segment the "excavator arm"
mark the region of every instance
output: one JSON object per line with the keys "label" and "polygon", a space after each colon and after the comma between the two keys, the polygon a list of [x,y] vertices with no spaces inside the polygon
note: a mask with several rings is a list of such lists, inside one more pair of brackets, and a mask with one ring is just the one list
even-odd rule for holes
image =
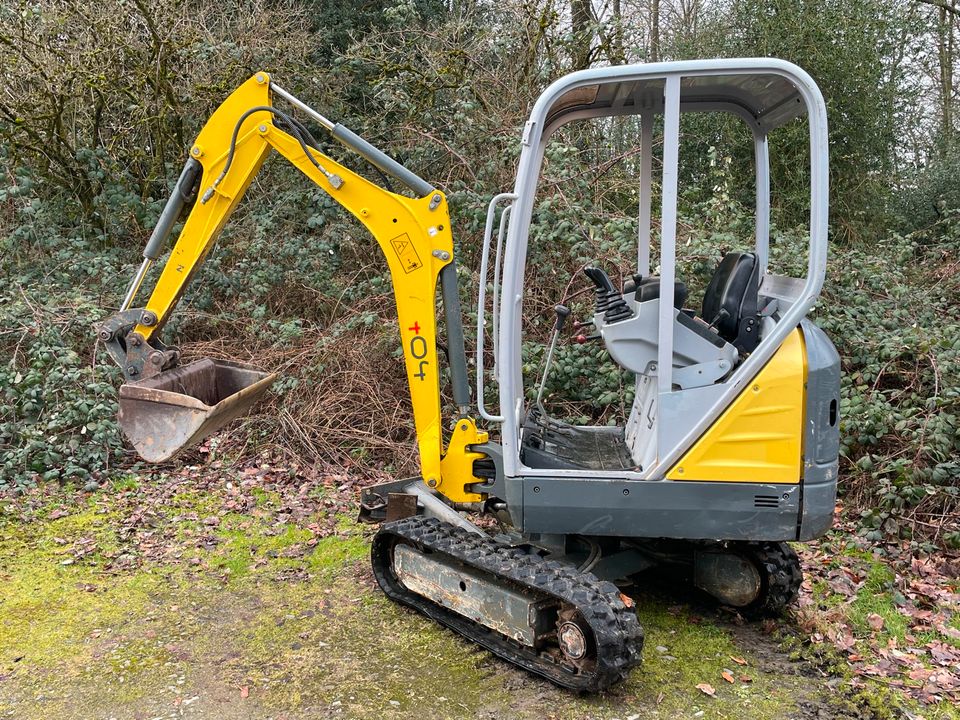
{"label": "excavator arm", "polygon": [[[480,481],[472,475],[472,461],[483,456],[469,448],[488,439],[466,414],[469,401],[449,213],[443,194],[339,124],[334,124],[271,82],[267,73],[257,73],[232,93],[212,115],[190,149],[190,157],[144,253],[144,261],[129,288],[120,312],[101,324],[98,335],[123,370],[129,385],[152,385],[150,399],[161,401],[151,380],[176,371],[180,352],[165,346],[158,336],[192,277],[201,266],[227,221],[272,150],[277,151],[359,220],[373,235],[386,258],[393,284],[423,481],[457,503],[482,500],[466,486]],[[290,115],[273,107],[272,95],[277,94],[309,114],[341,141],[423,197],[410,198],[383,189],[318,151],[307,129]],[[436,291],[439,277],[442,286],[454,395],[460,414],[448,447],[444,452],[437,356]],[[192,196],[197,197],[150,297],[142,308],[130,307],[152,262],[159,258],[165,239]]]}

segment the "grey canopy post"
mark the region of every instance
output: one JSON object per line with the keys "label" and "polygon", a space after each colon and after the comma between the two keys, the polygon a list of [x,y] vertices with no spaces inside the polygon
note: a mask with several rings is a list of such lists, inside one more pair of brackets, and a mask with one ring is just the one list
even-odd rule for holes
{"label": "grey canopy post", "polygon": [[660,262],[660,293],[658,335],[658,392],[660,396],[670,393],[672,388],[674,307],[669,298],[674,298],[678,172],[680,96],[680,75],[670,75],[666,80],[664,95],[664,141],[662,187]]}
{"label": "grey canopy post", "polygon": [[755,131],[754,136],[756,187],[756,209],[755,213],[756,233],[756,252],[758,257],[761,278],[766,273],[769,255],[770,209],[770,187],[769,154],[768,142],[766,134]]}
{"label": "grey canopy post", "polygon": [[651,210],[652,198],[652,165],[654,114],[653,109],[647,109],[641,115],[641,170],[638,221],[638,273],[643,277],[647,277],[650,273]]}

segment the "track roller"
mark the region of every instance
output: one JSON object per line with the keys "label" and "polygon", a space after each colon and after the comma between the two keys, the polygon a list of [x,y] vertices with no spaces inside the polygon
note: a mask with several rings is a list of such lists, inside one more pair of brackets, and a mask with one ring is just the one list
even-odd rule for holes
{"label": "track roller", "polygon": [[475,534],[431,518],[416,516],[383,525],[373,540],[371,554],[374,575],[387,596],[428,616],[515,665],[542,676],[563,687],[582,692],[596,692],[618,682],[640,661],[644,635],[634,611],[625,604],[616,586],[574,567],[498,543],[487,536]]}

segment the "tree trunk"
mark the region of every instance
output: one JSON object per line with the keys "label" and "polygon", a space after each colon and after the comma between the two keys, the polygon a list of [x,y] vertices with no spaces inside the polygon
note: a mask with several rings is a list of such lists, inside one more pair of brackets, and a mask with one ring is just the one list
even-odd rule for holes
{"label": "tree trunk", "polygon": [[624,47],[623,33],[622,5],[621,0],[613,0],[612,7],[612,27],[609,42],[610,46],[609,55],[612,64],[622,64],[626,62],[626,55]]}
{"label": "tree trunk", "polygon": [[660,0],[651,0],[650,10],[651,12],[650,20],[651,24],[650,35],[650,62],[658,62],[660,59]]}
{"label": "tree trunk", "polygon": [[940,88],[942,112],[941,117],[941,147],[945,153],[952,149],[953,139],[952,95],[953,77],[952,67],[953,57],[953,26],[952,19],[948,14],[948,8],[941,7],[939,11],[938,54],[940,74]]}
{"label": "tree trunk", "polygon": [[[953,122],[953,85],[954,42],[955,38],[954,29],[954,18],[947,14],[944,19],[946,23],[947,37],[947,49],[946,58],[947,62],[945,83],[947,95],[945,100],[948,110],[947,119],[948,125],[947,129],[949,133],[947,139],[948,147],[952,147],[954,143],[954,138],[955,130]],[[956,0],[949,0],[950,5],[955,15]]]}
{"label": "tree trunk", "polygon": [[572,35],[571,61],[573,70],[580,70],[589,67],[594,36],[590,0],[570,0]]}

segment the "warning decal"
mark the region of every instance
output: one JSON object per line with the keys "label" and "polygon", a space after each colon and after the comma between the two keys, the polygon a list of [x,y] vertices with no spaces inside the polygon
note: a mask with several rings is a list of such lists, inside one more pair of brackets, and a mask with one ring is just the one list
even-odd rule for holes
{"label": "warning decal", "polygon": [[405,272],[409,273],[422,267],[423,265],[417,253],[413,243],[406,233],[395,238],[390,241],[391,245],[396,253]]}

